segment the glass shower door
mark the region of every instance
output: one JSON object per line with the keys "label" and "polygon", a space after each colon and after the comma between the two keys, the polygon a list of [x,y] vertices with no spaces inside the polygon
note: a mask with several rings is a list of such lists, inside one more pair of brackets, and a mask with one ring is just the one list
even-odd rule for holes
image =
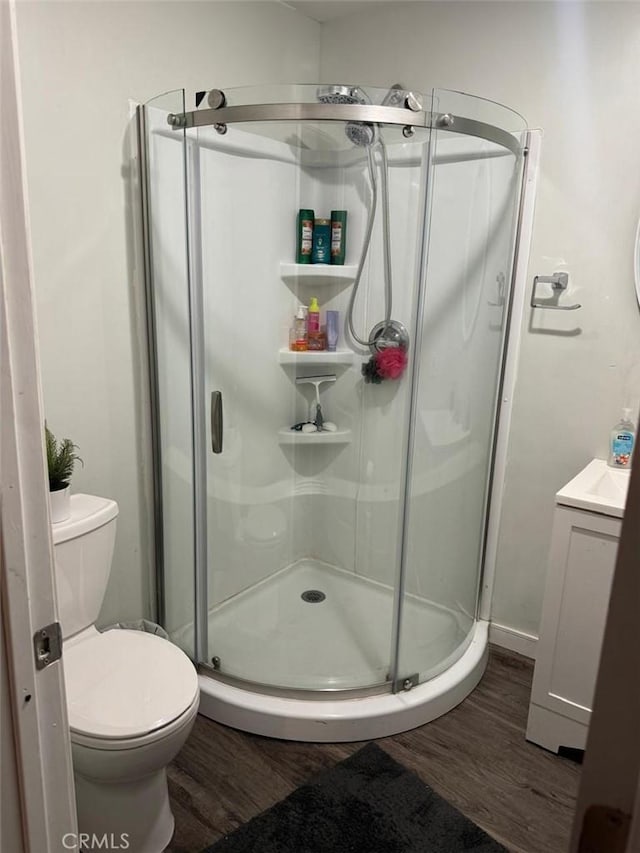
{"label": "glass shower door", "polygon": [[[281,125],[230,129],[223,139],[210,129],[198,131],[197,161],[200,191],[198,228],[201,248],[204,333],[204,391],[208,406],[222,410],[221,453],[207,441],[207,511],[208,659],[220,675],[264,687],[298,690],[342,690],[382,684],[388,678],[393,596],[376,603],[387,624],[371,647],[368,615],[360,600],[361,583],[355,572],[356,493],[358,488],[358,446],[362,403],[357,391],[359,370],[342,334],[336,355],[290,352],[289,330],[298,306],[318,297],[323,316],[328,308],[344,312],[349,290],[344,268],[300,269],[295,265],[296,214],[299,208],[350,209],[353,241],[362,228],[349,195],[356,196],[357,188],[343,186],[344,170],[334,164],[340,155],[331,149],[324,154],[322,175],[301,162],[305,148],[293,141],[310,132],[309,126]],[[324,378],[318,389],[325,419],[335,423],[338,430],[314,436],[290,428],[315,416],[315,384],[300,382],[312,376]],[[342,126],[335,135],[345,149],[348,145]]]}
{"label": "glass shower door", "polygon": [[[220,677],[249,682],[258,688],[313,690],[389,689],[399,549],[400,483],[408,419],[409,380],[372,387],[364,383],[360,367],[368,356],[345,338],[343,325],[364,235],[370,192],[366,153],[352,144],[342,124],[282,123],[233,127],[223,136],[210,127],[189,132],[191,185],[196,187],[190,210],[193,256],[192,274],[201,290],[204,420],[206,424],[206,502],[207,558],[206,662]],[[408,142],[396,128],[392,136],[399,149],[390,159],[390,193],[398,213],[391,226],[399,282],[394,313],[408,327],[413,326],[424,192],[419,179],[428,133],[420,131]],[[348,210],[348,240],[345,266],[295,265],[296,214],[300,208],[314,208],[317,217],[334,209]],[[296,310],[315,296],[319,300],[323,324],[326,310],[340,311],[340,334],[336,353],[291,353],[289,332]],[[384,314],[379,216],[354,320],[364,335]],[[290,428],[315,416],[315,384],[303,381],[318,376],[324,380],[318,389],[324,416],[337,430],[312,436]]]}
{"label": "glass shower door", "polygon": [[476,621],[498,401],[509,306],[510,288],[523,160],[521,138],[526,124],[520,116],[497,104],[451,92],[435,92],[434,101],[436,112],[465,117],[475,135],[454,132],[462,123],[455,117],[450,128],[433,132],[428,260],[418,324],[421,343],[414,382],[413,421],[407,476],[398,679],[428,680],[453,665],[471,642]]}
{"label": "glass shower door", "polygon": [[301,560],[307,536],[297,517],[308,504],[308,495],[297,493],[295,472],[278,440],[278,433],[287,423],[296,391],[278,360],[279,348],[284,347],[281,304],[287,290],[277,273],[285,252],[289,212],[297,207],[296,162],[282,143],[232,129],[224,139],[208,128],[194,133],[191,153],[198,200],[192,216],[194,242],[200,246],[204,359],[204,393],[207,409],[206,469],[207,589],[207,662],[223,675],[258,684],[309,686],[317,676],[313,666],[298,658],[307,654],[306,641],[311,627],[302,619],[314,620],[313,606],[303,604],[300,595],[311,582],[303,582]]}

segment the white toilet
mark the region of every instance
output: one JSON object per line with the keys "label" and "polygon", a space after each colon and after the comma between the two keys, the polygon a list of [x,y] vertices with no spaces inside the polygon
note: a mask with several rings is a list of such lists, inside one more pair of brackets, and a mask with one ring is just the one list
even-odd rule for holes
{"label": "white toilet", "polygon": [[167,792],[166,767],[183,745],[194,723],[200,701],[196,670],[186,655],[169,641],[143,631],[111,630],[100,634],[95,627],[109,577],[114,546],[118,505],[112,500],[81,494],[71,496],[71,518],[52,526],[58,606],[64,640],[63,657],[80,832],[119,839],[123,834],[132,853],[159,853],[168,845],[175,827]]}

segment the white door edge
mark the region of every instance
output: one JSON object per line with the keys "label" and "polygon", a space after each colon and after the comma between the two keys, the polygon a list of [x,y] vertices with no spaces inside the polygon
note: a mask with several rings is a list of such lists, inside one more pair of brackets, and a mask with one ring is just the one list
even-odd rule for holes
{"label": "white door edge", "polygon": [[1,460],[2,468],[0,582],[2,616],[17,767],[17,776],[23,833],[23,849],[37,853],[57,853],[61,850],[77,850],[75,799],[62,661],[36,670],[32,638],[37,629],[56,621],[55,590],[43,443],[43,419],[33,298],[24,170],[24,155],[16,48],[15,8],[13,2],[0,4],[0,82],[3,119],[0,128],[0,354]]}

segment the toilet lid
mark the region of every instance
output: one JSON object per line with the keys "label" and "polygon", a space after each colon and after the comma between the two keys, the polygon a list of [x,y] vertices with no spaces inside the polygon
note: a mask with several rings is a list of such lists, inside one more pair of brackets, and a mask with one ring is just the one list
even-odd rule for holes
{"label": "toilet lid", "polygon": [[91,736],[106,738],[126,738],[142,736],[168,724],[183,714],[195,699],[198,689],[197,673],[189,658],[177,646],[153,634],[133,630],[113,629],[64,648],[63,654],[69,721],[72,730]]}
{"label": "toilet lid", "polygon": [[104,525],[118,516],[118,504],[112,500],[95,496],[83,494],[72,494],[70,498],[70,504],[71,516],[66,520],[51,525],[53,544],[58,545],[70,539],[75,539]]}

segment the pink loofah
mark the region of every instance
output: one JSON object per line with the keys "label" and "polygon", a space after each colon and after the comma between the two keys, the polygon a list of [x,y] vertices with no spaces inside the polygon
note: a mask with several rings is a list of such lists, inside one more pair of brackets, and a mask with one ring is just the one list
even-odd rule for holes
{"label": "pink loofah", "polygon": [[404,349],[400,347],[387,347],[376,354],[376,366],[379,376],[384,379],[398,379],[403,373],[407,365],[407,355]]}

